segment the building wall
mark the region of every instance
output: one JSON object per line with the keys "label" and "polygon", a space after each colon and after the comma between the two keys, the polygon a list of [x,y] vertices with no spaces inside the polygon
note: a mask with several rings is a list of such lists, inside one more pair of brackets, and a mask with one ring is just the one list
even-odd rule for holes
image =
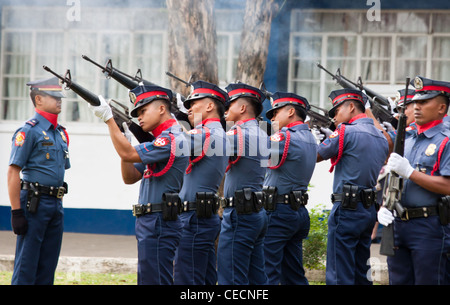
{"label": "building wall", "polygon": [[[66,107],[63,112],[61,124],[67,127],[70,137],[70,155],[72,168],[66,171],[66,180],[69,185],[69,193],[64,199],[66,231],[75,232],[118,234],[134,234],[134,219],[131,213],[131,206],[137,202],[139,185],[124,185],[121,178],[119,159],[113,148],[105,125],[97,120],[89,113],[80,111],[86,108],[86,103],[69,92]],[[266,72],[264,77],[266,86],[269,91],[284,91],[295,87],[289,71],[293,61],[290,51],[292,12],[299,9],[309,13],[313,9],[331,11],[339,9],[345,12],[349,9],[363,13],[371,7],[364,0],[358,1],[339,0],[331,1],[291,1],[278,1],[283,5],[281,11],[276,15],[272,24],[271,41]],[[70,24],[63,20],[60,26],[52,26],[48,30],[52,32],[61,31],[66,50],[59,60],[54,61],[54,69],[61,73],[67,68],[71,68],[80,83],[96,93],[101,94],[108,98],[120,98],[122,102],[127,100],[127,91],[119,86],[111,84],[112,80],[105,80],[99,70],[87,63],[82,62],[81,55],[84,50],[79,49],[82,43],[75,44],[73,49],[69,48],[67,39],[71,39],[70,33],[82,32],[91,27],[84,24]],[[109,30],[114,30],[131,41],[142,29],[133,27],[127,17],[122,22],[131,26],[123,30],[118,19],[90,20],[88,12],[108,4],[111,13],[117,13],[117,9],[148,9],[153,11],[164,7],[164,1],[140,1],[136,0],[120,1],[96,1],[82,2],[82,21],[93,23],[92,35],[105,35],[106,38],[98,38],[92,47],[97,53],[92,54],[92,58],[100,60],[107,50],[101,49],[103,41],[118,36],[110,34],[101,27],[104,22],[110,22]],[[12,134],[32,113],[29,106],[15,119],[0,120],[0,230],[10,230],[10,210],[6,179]],[[229,45],[239,37],[239,26],[242,22],[243,1],[217,0],[216,7],[222,10],[218,31],[222,36],[221,42],[228,49],[235,49]],[[333,179],[333,175],[328,172],[330,161],[325,161],[317,164],[311,183],[309,208],[320,206],[326,209],[331,208],[330,197]],[[450,8],[450,3],[440,3],[440,1],[407,1],[381,1],[381,9],[408,12],[415,10],[436,11]],[[137,66],[139,62],[128,56],[136,48],[122,50],[114,60],[130,74]],[[23,76],[23,83],[31,78],[47,76],[40,68],[41,63],[34,55],[33,68]],[[25,0],[20,2],[21,7],[32,7],[35,11],[53,5],[52,1]],[[4,35],[0,43],[2,49],[2,76],[6,70],[5,54],[8,41]],[[164,65],[151,75],[158,83],[165,85],[164,73],[165,69]],[[397,89],[395,82],[376,87],[388,95]],[[235,50],[224,54],[221,58],[225,67],[237,56]],[[28,106],[31,102],[21,92],[15,101]],[[55,19],[66,13],[68,6],[55,9]],[[2,7],[19,5],[17,1],[0,1]],[[240,22],[228,22],[225,16],[236,15],[240,18]],[[225,71],[223,82],[231,81],[232,71]],[[333,83],[323,75],[322,80],[328,87]],[[23,22],[19,31],[25,31],[31,29]],[[15,16],[10,16],[2,21],[3,26]],[[143,63],[148,63],[148,58],[140,53]],[[72,105],[78,106],[80,110],[74,114]],[[265,101],[265,111],[271,106]],[[146,73],[155,67],[150,64]],[[42,54],[50,59],[53,54]],[[5,99],[4,88],[1,106]],[[321,101],[310,99],[313,104]],[[5,110],[1,109],[0,114],[5,114]],[[13,59],[20,54],[12,54]],[[227,24],[235,27],[226,28]],[[450,31],[441,35],[446,36]]]}

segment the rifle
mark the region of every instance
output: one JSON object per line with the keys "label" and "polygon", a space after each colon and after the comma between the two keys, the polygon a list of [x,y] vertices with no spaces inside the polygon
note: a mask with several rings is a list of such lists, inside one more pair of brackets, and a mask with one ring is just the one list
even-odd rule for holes
{"label": "rifle", "polygon": [[99,99],[97,95],[96,95],[72,81],[70,71],[68,68],[64,76],[62,76],[51,70],[48,66],[44,65],[43,68],[61,80],[62,84],[65,84],[65,89],[70,89],[72,90],[93,106],[98,106],[101,104]]}
{"label": "rifle", "polygon": [[142,79],[142,74],[140,68],[134,77],[123,72],[117,69],[112,66],[112,60],[109,58],[105,66],[103,66],[89,58],[88,56],[82,54],[82,58],[90,62],[96,66],[102,69],[102,71],[108,78],[112,78],[130,90],[134,89],[141,84],[152,86],[156,85],[149,81]]}
{"label": "rifle", "polygon": [[[358,90],[363,91],[371,106],[374,116],[381,121],[386,121],[390,123],[395,127],[396,127],[398,123],[396,117],[395,119],[390,110],[390,105],[387,99],[364,86],[363,87],[362,81],[360,76],[358,80],[359,83],[355,83],[351,81],[341,74],[339,67],[334,75],[319,63],[317,63],[317,66],[328,74],[340,85],[344,88]],[[388,110],[383,107],[383,106],[387,106]]]}
{"label": "rifle", "polygon": [[[333,130],[335,129],[335,127],[333,123],[333,119],[328,116],[328,112],[327,110],[317,106],[313,105],[310,104],[310,106],[322,111],[325,114],[323,115],[318,112],[314,111],[311,109],[307,111],[307,114],[310,118],[310,124],[309,122],[310,127],[315,127],[319,129],[319,131],[321,127],[326,128]],[[259,89],[263,92],[267,99],[271,99],[269,98],[274,94],[268,91],[267,91],[264,83],[261,83]]]}
{"label": "rifle", "polygon": [[[150,134],[143,131],[141,127],[132,121],[128,113],[128,108],[116,101],[112,100],[109,102],[109,104],[112,110],[114,120],[122,132],[124,131],[121,123],[126,122],[130,130],[136,138],[140,143],[150,141],[151,141],[155,138]],[[72,81],[71,77],[70,70],[67,70],[64,77],[51,70],[48,66],[43,66],[44,69],[59,78],[62,82],[62,83],[66,84],[65,89],[70,89],[72,90],[93,106],[100,106],[100,101],[98,96],[84,88]],[[126,112],[121,111],[111,103],[112,101],[121,106]]]}
{"label": "rifle", "polygon": [[334,120],[328,116],[328,111],[324,109],[314,105],[310,105],[310,106],[318,109],[325,113],[323,115],[318,112],[311,110],[307,111],[307,115],[311,118],[310,119],[309,123],[310,127],[314,127],[320,130],[320,128],[328,128],[333,131],[335,130]]}
{"label": "rifle", "polygon": [[[129,111],[128,107],[117,101],[113,99],[109,99],[108,103],[112,109],[113,117],[120,130],[124,132],[123,126],[122,125],[124,121],[128,125],[129,129],[138,141],[140,143],[153,141],[155,138],[153,135],[147,132],[143,131],[141,127],[133,121],[131,116],[129,115]],[[119,107],[122,108],[123,111],[119,110]]]}
{"label": "rifle", "polygon": [[[398,215],[402,217],[405,211],[400,203],[401,195],[403,188],[403,178],[393,171],[390,171],[386,177],[386,181],[383,188],[383,204],[388,210],[392,211],[395,209]],[[404,156],[404,150],[406,121],[407,119],[404,110],[406,103],[406,94],[405,94],[403,107],[399,107],[399,114],[397,134],[394,145],[393,151],[401,156]],[[383,227],[382,233],[382,237],[380,245],[380,254],[390,256],[395,256],[394,247],[394,239],[393,222],[390,225]],[[410,79],[407,77],[406,84],[406,89],[408,89]]]}

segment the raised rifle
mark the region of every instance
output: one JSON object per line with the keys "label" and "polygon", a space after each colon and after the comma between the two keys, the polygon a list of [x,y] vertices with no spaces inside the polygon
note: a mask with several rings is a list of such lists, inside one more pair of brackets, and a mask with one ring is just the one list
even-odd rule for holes
{"label": "raised rifle", "polygon": [[[390,123],[395,127],[396,127],[398,123],[396,117],[395,119],[390,110],[390,105],[387,99],[364,86],[363,87],[362,81],[360,76],[358,80],[358,84],[353,82],[341,74],[339,67],[334,75],[319,63],[317,63],[317,66],[328,74],[342,87],[347,89],[351,89],[363,91],[369,102],[374,116],[382,122],[386,121]],[[382,106],[389,107],[386,109]]]}
{"label": "raised rifle", "polygon": [[123,125],[121,125],[125,122],[127,124],[129,129],[138,141],[140,143],[153,141],[156,138],[151,134],[142,130],[142,128],[132,120],[132,118],[129,114],[129,108],[121,103],[111,98],[108,102],[112,110],[114,120],[122,132],[124,132]]}
{"label": "raised rifle", "polygon": [[[328,112],[327,110],[317,106],[310,104],[310,108],[307,112],[307,116],[308,115],[310,119],[309,123],[310,127],[314,127],[320,130],[321,127],[326,128],[333,130],[335,129],[335,127],[333,123],[333,119],[328,116]],[[271,99],[269,98],[274,94],[268,91],[267,91],[264,83],[261,83],[259,89],[263,92],[267,99]],[[323,112],[325,114],[322,114],[318,112],[311,109],[312,108],[315,108]]]}
{"label": "raised rifle", "polygon": [[320,130],[320,128],[327,128],[333,131],[335,130],[334,120],[328,116],[328,112],[327,110],[311,104],[310,106],[319,110],[323,112],[325,114],[322,114],[318,112],[311,109],[307,111],[307,115],[311,118],[310,119],[309,123],[310,127],[314,127]]}
{"label": "raised rifle", "polygon": [[[390,211],[396,210],[398,217],[403,217],[405,210],[400,204],[402,189],[403,191],[403,178],[399,176],[396,172],[391,171],[387,175],[383,190],[383,206],[387,208]],[[397,134],[394,145],[393,151],[401,156],[404,156],[404,151],[406,122],[407,118],[404,112],[404,108],[406,104],[406,94],[405,94],[403,106],[399,108],[399,113]],[[387,226],[383,227],[380,248],[380,254],[390,256],[395,256],[394,247],[394,235],[393,222]],[[407,90],[411,79],[407,78],[406,83],[406,90]]]}
{"label": "raised rifle", "polygon": [[70,89],[80,96],[90,104],[93,106],[98,106],[101,104],[99,99],[97,95],[96,95],[72,81],[70,70],[68,68],[64,76],[62,76],[58,74],[49,68],[48,66],[44,65],[43,68],[58,78],[59,78],[62,84],[65,84],[65,89]]}
{"label": "raised rifle", "polygon": [[138,69],[136,75],[134,76],[129,75],[126,73],[117,69],[117,68],[113,67],[111,59],[108,59],[107,63],[103,66],[91,59],[87,55],[82,55],[82,58],[93,64],[101,69],[107,78],[112,78],[130,90],[134,89],[141,84],[148,85],[156,85],[149,81],[142,79],[142,74],[140,69]]}
{"label": "raised rifle", "polygon": [[[155,138],[149,133],[143,131],[141,127],[134,122],[132,120],[128,113],[128,108],[122,104],[114,100],[110,100],[109,104],[112,110],[114,120],[122,132],[124,131],[121,123],[126,122],[130,130],[136,138],[140,143],[145,142],[151,141]],[[84,88],[78,84],[72,81],[72,80],[69,68],[63,77],[52,70],[47,66],[42,66],[45,70],[51,73],[61,80],[62,84],[65,84],[65,89],[70,89],[72,90],[86,101],[93,106],[98,106],[101,104],[98,95],[95,94]],[[119,106],[125,111],[122,111],[117,107],[113,104],[121,105]]]}

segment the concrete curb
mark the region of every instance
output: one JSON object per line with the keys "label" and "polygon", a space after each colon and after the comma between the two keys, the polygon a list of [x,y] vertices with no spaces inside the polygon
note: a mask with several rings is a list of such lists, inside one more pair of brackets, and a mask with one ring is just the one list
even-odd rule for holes
{"label": "concrete curb", "polygon": [[[137,259],[129,258],[86,257],[73,257],[61,256],[58,262],[57,271],[62,272],[76,273],[77,272],[102,273],[137,273]],[[14,268],[14,255],[0,255],[0,271],[7,271],[12,272]]]}
{"label": "concrete curb", "polygon": [[[97,273],[137,273],[137,258],[125,258],[91,257],[75,257],[63,256],[59,258],[57,271],[75,274],[80,272]],[[387,264],[373,259],[369,262],[371,263],[370,275],[374,283],[384,285],[389,285],[387,268]],[[14,255],[0,255],[0,271],[7,271],[12,272],[14,267]],[[306,276],[309,282],[325,282],[325,270],[310,270],[306,269]]]}

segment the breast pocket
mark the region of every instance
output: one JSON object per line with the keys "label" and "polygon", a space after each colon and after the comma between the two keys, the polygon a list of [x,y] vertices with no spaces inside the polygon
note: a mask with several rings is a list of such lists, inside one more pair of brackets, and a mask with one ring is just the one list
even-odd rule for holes
{"label": "breast pocket", "polygon": [[434,151],[434,152],[429,149],[422,153],[422,154],[415,165],[415,169],[423,173],[430,175],[437,160],[437,150]]}
{"label": "breast pocket", "polygon": [[38,144],[39,159],[43,161],[44,162],[51,162],[57,160],[58,158],[57,154],[58,152],[56,145],[56,143],[52,141],[43,141],[39,143]]}

